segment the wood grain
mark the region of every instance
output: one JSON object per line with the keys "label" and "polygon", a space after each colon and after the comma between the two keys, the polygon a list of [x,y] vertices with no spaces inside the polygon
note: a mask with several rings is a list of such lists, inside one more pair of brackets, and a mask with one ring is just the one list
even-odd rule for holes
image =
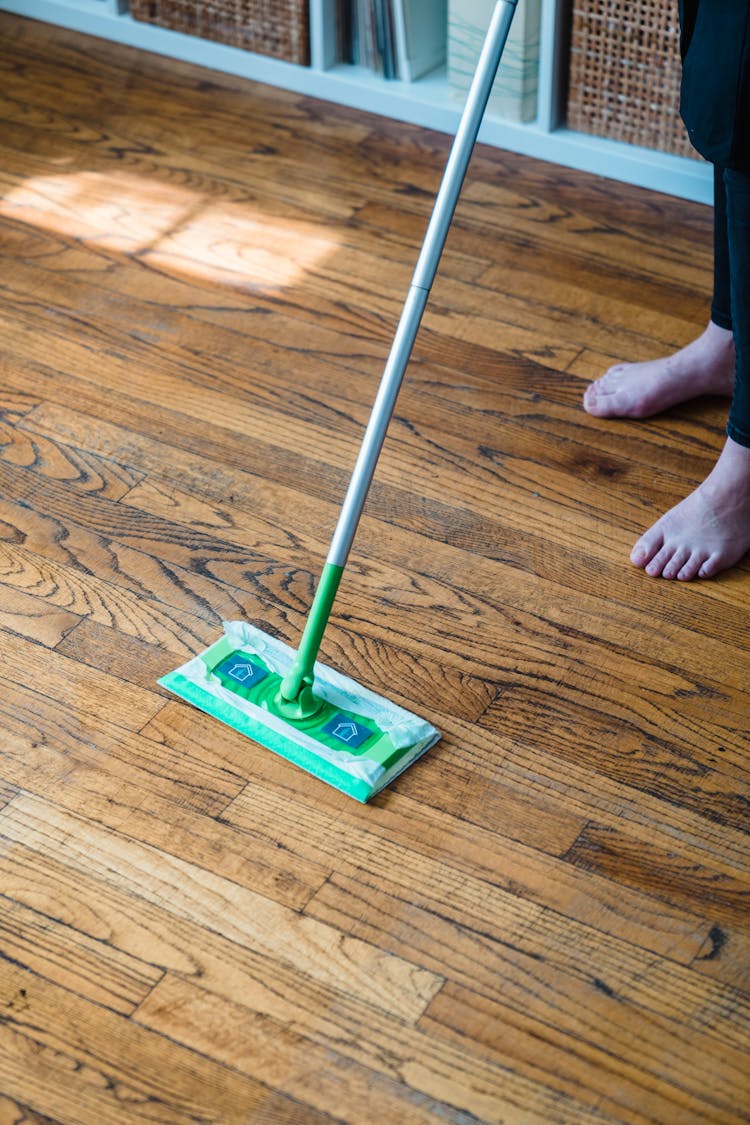
{"label": "wood grain", "polygon": [[615,361],[663,355],[703,329],[711,293],[711,212],[703,207],[481,146],[477,149],[324,644],[324,661],[435,722],[443,740],[365,808],[158,688],[157,678],[219,638],[222,620],[245,619],[295,645],[305,619],[450,146],[448,137],[0,13],[0,796],[0,1125],[731,1125],[748,1120],[750,1097],[750,840],[748,830],[750,695],[750,565],[691,586],[650,580],[626,562],[633,539],[708,473],[721,447],[727,402],[690,402],[646,423],[594,420],[579,405],[584,385]]}

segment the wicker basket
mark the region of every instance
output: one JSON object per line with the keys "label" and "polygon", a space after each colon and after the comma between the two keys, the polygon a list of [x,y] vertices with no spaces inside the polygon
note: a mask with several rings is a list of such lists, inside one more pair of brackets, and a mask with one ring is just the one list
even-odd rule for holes
{"label": "wicker basket", "polygon": [[238,47],[301,65],[309,65],[310,57],[309,13],[308,0],[130,0],[130,12],[134,18],[170,29]]}
{"label": "wicker basket", "polygon": [[678,5],[668,0],[573,0],[567,125],[575,130],[681,155],[697,157],[679,115],[680,71]]}

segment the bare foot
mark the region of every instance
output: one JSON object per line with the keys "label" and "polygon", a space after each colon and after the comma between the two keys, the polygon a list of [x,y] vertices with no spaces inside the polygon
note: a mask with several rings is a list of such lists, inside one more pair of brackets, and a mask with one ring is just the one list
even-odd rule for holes
{"label": "bare foot", "polygon": [[647,362],[615,365],[585,391],[583,403],[587,413],[601,417],[620,417],[643,418],[667,409],[677,403],[706,394],[732,395],[734,386],[735,352],[732,332],[710,322],[704,333],[696,340],[671,356]]}
{"label": "bare foot", "polygon": [[684,500],[665,514],[636,544],[631,553],[631,562],[651,576],[687,581],[696,577],[707,578],[737,563],[750,548],[750,449],[728,438],[716,465],[704,482]]}

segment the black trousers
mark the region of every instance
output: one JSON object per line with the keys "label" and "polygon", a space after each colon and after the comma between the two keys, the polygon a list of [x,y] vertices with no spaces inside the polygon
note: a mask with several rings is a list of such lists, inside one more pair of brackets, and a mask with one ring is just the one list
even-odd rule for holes
{"label": "black trousers", "polygon": [[714,165],[714,288],[711,317],[714,323],[733,332],[736,354],[736,371],[735,386],[727,428],[727,435],[741,445],[750,447],[750,173],[724,168]]}
{"label": "black trousers", "polygon": [[681,31],[682,72],[680,110],[690,138],[697,151],[712,163],[750,173],[750,3],[746,0],[678,0]]}

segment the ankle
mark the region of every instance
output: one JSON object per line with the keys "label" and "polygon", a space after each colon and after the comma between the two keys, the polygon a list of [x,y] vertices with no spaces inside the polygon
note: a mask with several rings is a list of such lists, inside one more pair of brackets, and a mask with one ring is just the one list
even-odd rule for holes
{"label": "ankle", "polygon": [[736,502],[744,504],[750,500],[750,448],[734,441],[731,437],[727,437],[724,447],[714,467],[704,482],[704,487],[709,495],[719,496],[731,493]]}
{"label": "ankle", "polygon": [[727,435],[724,447],[717,463],[724,466],[738,476],[747,476],[750,485],[750,447],[740,443]]}
{"label": "ankle", "polygon": [[717,357],[726,357],[730,355],[734,358],[734,335],[732,330],[723,327],[710,320],[704,332],[700,338]]}

